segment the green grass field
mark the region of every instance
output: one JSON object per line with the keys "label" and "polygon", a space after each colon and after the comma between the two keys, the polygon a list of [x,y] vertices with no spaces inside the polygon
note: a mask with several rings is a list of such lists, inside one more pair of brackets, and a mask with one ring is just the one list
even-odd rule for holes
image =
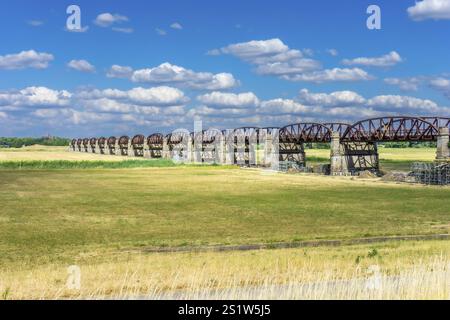
{"label": "green grass field", "polygon": [[[2,273],[7,274],[11,283],[19,283],[24,274],[51,267],[58,268],[72,264],[94,265],[109,263],[107,268],[115,269],[113,256],[122,262],[131,260],[127,251],[144,252],[149,248],[169,246],[192,246],[267,243],[325,239],[348,239],[366,237],[401,235],[446,234],[450,232],[450,187],[433,187],[382,182],[378,179],[368,180],[345,177],[331,177],[302,174],[285,174],[233,167],[207,166],[175,166],[166,162],[134,160],[132,165],[94,162],[81,168],[79,163],[85,163],[84,154],[77,154],[78,160],[59,159],[59,164],[40,159],[56,151],[23,151],[32,154],[45,153],[30,166],[16,166],[24,159],[19,150],[4,153],[17,153],[0,166],[0,290]],[[382,150],[380,157],[395,163],[409,163],[416,160],[426,160],[432,157],[432,150],[415,149],[404,152],[392,150]],[[308,155],[319,158],[325,157],[327,150],[307,150]],[[446,243],[441,241],[436,250],[424,251],[424,257],[442,250]],[[149,168],[137,163],[152,163]],[[221,263],[226,265],[226,255]]]}
{"label": "green grass field", "polygon": [[[409,171],[412,163],[415,162],[430,162],[434,160],[436,156],[436,148],[389,148],[379,147],[380,168],[385,171]],[[329,163],[330,150],[326,149],[305,149],[308,165],[323,163]]]}

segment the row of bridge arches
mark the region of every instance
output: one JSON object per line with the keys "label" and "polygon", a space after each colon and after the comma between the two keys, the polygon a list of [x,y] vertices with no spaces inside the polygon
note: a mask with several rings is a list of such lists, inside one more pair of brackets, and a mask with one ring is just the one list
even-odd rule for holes
{"label": "row of bridge arches", "polygon": [[[320,123],[308,122],[292,124],[280,128],[276,127],[244,127],[228,130],[211,129],[193,133],[186,130],[177,130],[169,134],[154,133],[146,137],[140,133],[131,138],[127,136],[77,139],[72,139],[71,148],[75,151],[81,151],[128,156],[146,156],[154,158],[181,156],[192,150],[192,144],[200,149],[200,157],[194,161],[207,161],[246,164],[251,164],[256,158],[254,154],[258,145],[265,144],[265,153],[276,153],[278,161],[292,161],[301,164],[305,163],[304,143],[339,143],[340,153],[347,155],[350,162],[371,162],[373,168],[377,167],[377,156],[373,159],[372,155],[377,155],[376,142],[405,141],[417,142],[424,141],[437,141],[442,132],[448,136],[448,131],[450,127],[450,118],[438,117],[397,117],[382,117],[363,120],[353,124],[339,123]],[[268,140],[270,145],[274,141],[278,142],[276,146],[267,145]]]}

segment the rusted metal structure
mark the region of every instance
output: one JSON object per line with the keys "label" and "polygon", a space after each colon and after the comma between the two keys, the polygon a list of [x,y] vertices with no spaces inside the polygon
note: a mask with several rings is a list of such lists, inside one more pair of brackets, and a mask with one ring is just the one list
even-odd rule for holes
{"label": "rusted metal structure", "polygon": [[329,123],[324,123],[323,125],[329,129],[330,129],[331,132],[338,132],[341,138],[351,125],[350,124],[335,122],[331,122]]}
{"label": "rusted metal structure", "polygon": [[103,154],[105,154],[107,146],[107,139],[104,137],[100,137],[97,141],[98,149],[98,153]]}
{"label": "rusted metal structure", "polygon": [[147,146],[150,158],[160,158],[162,157],[162,153],[164,141],[164,135],[160,133],[154,133],[147,137]]}
{"label": "rusted metal structure", "polygon": [[306,160],[304,148],[304,143],[325,143],[331,141],[331,135],[332,131],[324,125],[317,123],[299,123],[286,126],[280,129],[279,134],[279,161],[287,161],[296,163],[299,166],[304,167],[306,163]]}
{"label": "rusted metal structure", "polygon": [[215,129],[208,129],[201,132],[197,132],[192,134],[194,151],[194,161],[198,162],[211,163],[221,163],[224,161],[223,156],[225,145],[225,137],[221,130]]}
{"label": "rusted metal structure", "polygon": [[446,127],[450,129],[450,118],[446,117],[420,117],[423,119],[428,122],[433,124],[437,129],[441,128]]}
{"label": "rusted metal structure", "polygon": [[242,127],[234,129],[228,136],[227,139],[227,143],[229,150],[233,150],[233,163],[235,164],[247,166],[253,166],[257,165],[257,146],[259,142],[259,132],[260,128],[256,127]]}
{"label": "rusted metal structure", "polygon": [[72,151],[76,151],[77,145],[77,139],[72,139],[70,145],[70,150]]}
{"label": "rusted metal structure", "polygon": [[422,118],[410,117],[383,117],[370,119],[357,122],[348,128],[340,140],[347,142],[378,142],[401,141],[435,141],[438,135],[438,128],[430,122]]}
{"label": "rusted metal structure", "polygon": [[331,143],[331,149],[329,170],[331,174],[353,174],[364,170],[379,171],[377,142],[404,141],[420,142],[425,141],[437,141],[437,161],[448,161],[450,157],[449,145],[450,135],[450,118],[440,117],[412,117],[391,116],[362,120],[351,125],[337,122],[323,123],[308,122],[291,124],[281,128],[273,127],[244,127],[225,130],[211,129],[193,133],[183,130],[177,130],[165,136],[160,133],[154,133],[146,138],[140,134],[131,139],[127,136],[106,138],[73,139],[70,144],[71,150],[96,152],[129,156],[143,156],[151,158],[168,158],[198,162],[211,162],[233,164],[248,166],[260,165],[267,166],[271,163],[294,163],[299,167],[305,167],[305,143]]}
{"label": "rusted metal structure", "polygon": [[83,150],[85,152],[89,152],[89,140],[91,139],[87,138],[85,138],[82,140]]}
{"label": "rusted metal structure", "polygon": [[89,144],[90,152],[94,153],[98,152],[97,147],[97,138],[94,137],[89,140]]}
{"label": "rusted metal structure", "polygon": [[143,157],[144,155],[145,141],[145,136],[141,134],[136,134],[131,140],[131,142],[130,147],[128,151],[128,155],[138,157]]}
{"label": "rusted metal structure", "polygon": [[77,144],[77,149],[80,153],[82,150],[82,139],[78,138],[80,139],[77,139],[76,146]]}
{"label": "rusted metal structure", "polygon": [[128,156],[129,149],[129,145],[130,139],[128,136],[124,135],[125,136],[121,136],[118,141],[119,154],[123,156]]}
{"label": "rusted metal structure", "polygon": [[167,144],[169,154],[172,159],[180,160],[182,161],[191,159],[192,145],[192,138],[191,134],[187,131],[183,130],[176,130],[165,137]]}
{"label": "rusted metal structure", "polygon": [[114,136],[112,136],[107,139],[107,148],[110,155],[115,155],[117,151],[118,147],[117,146],[117,138]]}

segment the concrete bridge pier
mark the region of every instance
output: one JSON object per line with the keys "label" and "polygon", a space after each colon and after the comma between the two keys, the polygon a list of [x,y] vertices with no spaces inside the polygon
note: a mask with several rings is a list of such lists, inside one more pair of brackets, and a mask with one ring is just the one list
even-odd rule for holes
{"label": "concrete bridge pier", "polygon": [[235,161],[234,156],[234,135],[230,134],[229,136],[228,134],[227,140],[225,144],[225,163],[229,165],[233,165]]}
{"label": "concrete bridge pier", "polygon": [[450,139],[449,134],[449,128],[447,127],[443,127],[439,128],[439,134],[437,138],[437,147],[436,160],[441,161],[446,161],[450,160],[449,139]]}
{"label": "concrete bridge pier", "polygon": [[379,173],[379,157],[376,143],[372,142],[341,142],[339,133],[333,131],[331,141],[331,156],[330,175],[349,175],[364,171],[370,171],[374,173]]}
{"label": "concrete bridge pier", "polygon": [[166,137],[163,138],[162,154],[162,158],[165,159],[170,159],[170,152],[168,142],[168,138]]}
{"label": "concrete bridge pier", "polygon": [[[192,163],[196,161],[196,155],[194,143],[194,139],[193,139],[190,134],[187,139],[187,145],[185,146],[183,146],[183,151],[182,153],[184,161],[188,163]],[[201,150],[200,152],[200,162],[201,160]],[[186,146],[186,150],[185,148]]]}
{"label": "concrete bridge pier", "polygon": [[130,138],[128,143],[127,150],[127,157],[135,157],[136,155],[136,149],[135,151],[134,147],[131,142],[131,140]]}
{"label": "concrete bridge pier", "polygon": [[273,152],[273,139],[272,134],[267,133],[265,137],[262,157],[260,162],[263,166],[268,167],[270,167],[273,159],[272,150]]}
{"label": "concrete bridge pier", "polygon": [[152,153],[150,149],[150,144],[149,146],[147,140],[144,141],[143,152],[143,157],[146,158],[151,159],[152,157]]}
{"label": "concrete bridge pier", "polygon": [[114,148],[115,154],[115,155],[119,156],[123,155],[122,154],[118,141],[120,139],[116,139],[115,146],[115,150]]}
{"label": "concrete bridge pier", "polygon": [[349,171],[348,170],[348,165],[347,158],[345,154],[343,145],[341,145],[339,132],[332,132],[331,139],[331,144],[330,146],[331,150],[331,154],[330,175],[348,175]]}
{"label": "concrete bridge pier", "polygon": [[248,145],[246,146],[246,150],[248,154],[248,165],[251,166],[256,166],[260,163],[258,157],[258,140],[256,136],[250,136],[248,140]]}

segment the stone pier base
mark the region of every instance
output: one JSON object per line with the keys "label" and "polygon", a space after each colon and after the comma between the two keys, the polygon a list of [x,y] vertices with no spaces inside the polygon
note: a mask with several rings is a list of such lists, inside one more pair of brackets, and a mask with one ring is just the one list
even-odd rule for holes
{"label": "stone pier base", "polygon": [[436,160],[439,161],[446,161],[450,160],[449,141],[450,140],[449,133],[449,128],[445,127],[441,127],[443,128],[439,128],[439,134],[437,140],[437,145]]}
{"label": "stone pier base", "polygon": [[330,175],[353,175],[363,171],[370,171],[377,174],[379,173],[379,157],[376,143],[366,142],[341,142],[340,139],[339,133],[335,132],[332,134],[331,145],[331,156]]}

